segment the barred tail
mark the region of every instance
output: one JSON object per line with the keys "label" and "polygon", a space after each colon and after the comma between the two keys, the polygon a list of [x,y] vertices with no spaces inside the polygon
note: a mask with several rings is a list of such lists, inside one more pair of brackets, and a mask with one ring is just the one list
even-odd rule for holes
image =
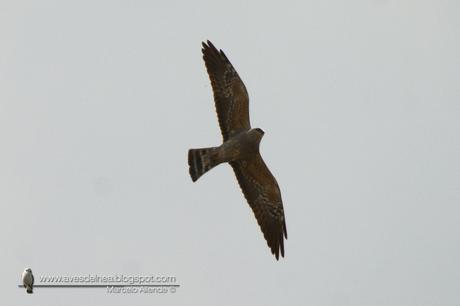
{"label": "barred tail", "polygon": [[214,167],[219,164],[216,160],[212,153],[216,148],[201,148],[199,149],[190,149],[188,153],[188,158],[189,170],[193,183],[197,180],[205,173]]}

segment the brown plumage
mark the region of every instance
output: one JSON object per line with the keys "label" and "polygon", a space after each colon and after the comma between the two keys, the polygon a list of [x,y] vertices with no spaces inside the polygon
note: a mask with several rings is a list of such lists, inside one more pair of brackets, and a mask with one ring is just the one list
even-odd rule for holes
{"label": "brown plumage", "polygon": [[221,163],[228,162],[232,167],[246,199],[252,209],[259,224],[269,247],[278,260],[280,252],[284,258],[284,238],[288,238],[283,207],[280,190],[275,179],[264,162],[259,152],[259,145],[264,133],[260,128],[251,129],[249,118],[249,98],[244,84],[236,71],[222,50],[218,51],[211,42],[207,41],[203,46],[202,52],[213,90],[216,110],[224,142],[222,146],[198,149],[190,149],[188,155],[189,171],[194,182],[206,172]]}

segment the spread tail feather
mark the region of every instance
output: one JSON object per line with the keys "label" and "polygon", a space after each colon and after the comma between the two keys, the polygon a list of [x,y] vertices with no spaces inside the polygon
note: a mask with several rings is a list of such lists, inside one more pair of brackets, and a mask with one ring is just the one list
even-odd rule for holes
{"label": "spread tail feather", "polygon": [[214,152],[216,148],[211,147],[211,148],[190,149],[188,153],[189,172],[193,182],[197,180],[205,173],[220,163],[216,161]]}

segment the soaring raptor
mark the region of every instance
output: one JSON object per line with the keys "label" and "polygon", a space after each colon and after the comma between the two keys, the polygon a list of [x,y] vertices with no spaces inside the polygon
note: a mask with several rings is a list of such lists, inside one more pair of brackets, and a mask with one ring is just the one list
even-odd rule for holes
{"label": "soaring raptor", "polygon": [[265,132],[259,128],[251,128],[249,117],[249,97],[244,84],[236,71],[222,50],[218,51],[208,39],[207,43],[202,43],[202,49],[203,57],[212,86],[218,119],[223,138],[223,144],[218,147],[214,147],[195,149],[190,149],[188,153],[189,172],[194,183],[205,173],[219,164],[228,162],[234,170],[237,179],[246,199],[253,211],[272,253],[278,261],[280,252],[284,258],[284,238],[288,238],[283,207],[280,190],[276,180],[264,162],[259,152],[259,144]]}

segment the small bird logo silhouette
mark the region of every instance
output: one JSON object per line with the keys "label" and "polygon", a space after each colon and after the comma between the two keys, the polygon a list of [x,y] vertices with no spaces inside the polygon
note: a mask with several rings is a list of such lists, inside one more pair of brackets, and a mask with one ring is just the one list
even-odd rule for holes
{"label": "small bird logo silhouette", "polygon": [[22,279],[24,287],[25,288],[27,293],[32,294],[33,292],[34,277],[30,268],[26,268],[28,269],[25,269],[22,275]]}

